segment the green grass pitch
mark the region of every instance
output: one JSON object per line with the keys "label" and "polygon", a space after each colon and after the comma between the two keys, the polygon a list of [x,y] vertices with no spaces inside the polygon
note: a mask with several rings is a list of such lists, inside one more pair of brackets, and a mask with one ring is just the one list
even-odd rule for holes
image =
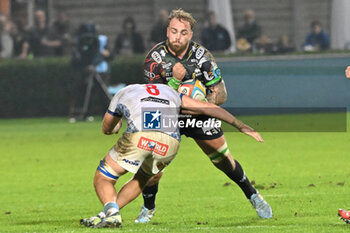
{"label": "green grass pitch", "polygon": [[[330,133],[304,133],[262,132],[265,143],[258,143],[243,134],[233,132],[225,134],[231,153],[242,165],[246,173],[273,208],[274,216],[272,220],[260,220],[240,189],[223,174],[214,167],[191,139],[183,138],[178,156],[166,170],[160,185],[160,190],[157,200],[157,212],[149,225],[135,225],[134,221],[142,204],[141,196],[122,210],[123,225],[122,229],[89,229],[79,224],[79,219],[97,214],[102,208],[94,192],[92,178],[99,161],[113,144],[118,136],[106,136],[101,133],[100,121],[70,124],[63,117],[53,119],[24,119],[0,120],[0,232],[164,232],[350,232],[350,226],[339,220],[337,216],[338,208],[350,209],[350,131],[346,132]],[[130,178],[129,174],[119,179],[117,189]]]}

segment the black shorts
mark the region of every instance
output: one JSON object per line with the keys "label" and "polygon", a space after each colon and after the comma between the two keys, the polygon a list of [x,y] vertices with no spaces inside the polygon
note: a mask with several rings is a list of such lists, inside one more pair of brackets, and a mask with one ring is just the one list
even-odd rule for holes
{"label": "black shorts", "polygon": [[[181,135],[185,135],[186,137],[190,137],[194,139],[205,140],[213,140],[218,138],[222,136],[223,134],[221,127],[216,127],[215,124],[208,124],[208,126],[204,127],[196,127],[199,125],[195,123],[196,124],[189,124],[189,126],[185,127],[180,127],[180,131]],[[202,116],[190,117],[180,117],[179,120],[189,121],[194,122],[199,122],[197,121],[205,122],[211,119],[211,120],[215,120],[217,119],[213,118],[207,116],[201,115]]]}

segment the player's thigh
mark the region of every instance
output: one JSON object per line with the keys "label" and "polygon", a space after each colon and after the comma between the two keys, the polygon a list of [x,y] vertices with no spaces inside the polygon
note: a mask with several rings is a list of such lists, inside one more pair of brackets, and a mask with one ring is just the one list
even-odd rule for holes
{"label": "player's thigh", "polygon": [[140,168],[137,173],[134,175],[132,179],[135,180],[137,180],[139,182],[140,186],[142,189],[147,185],[148,185],[150,181],[151,181],[154,176],[149,176],[149,175],[144,173]]}
{"label": "player's thigh", "polygon": [[208,155],[215,152],[225,144],[226,144],[226,140],[224,136],[225,135],[223,135],[219,137],[214,139],[208,139],[204,140],[198,139],[194,139],[199,147],[201,148],[204,153]]}
{"label": "player's thigh", "polygon": [[115,184],[119,177],[126,173],[127,171],[111,159],[108,152],[108,154],[100,162],[95,173],[94,179],[94,183],[95,185],[99,183],[103,180],[108,180]]}
{"label": "player's thigh", "polygon": [[151,177],[148,181],[146,186],[152,186],[157,184],[157,182],[158,184],[160,180],[163,175],[164,169],[162,171],[155,175]]}
{"label": "player's thigh", "polygon": [[95,177],[100,177],[100,174],[110,179],[117,180],[119,176],[123,175],[128,171],[135,174],[139,169],[144,160],[151,152],[146,150],[140,149],[138,146],[140,138],[140,134],[131,134],[124,133],[121,138],[119,138],[116,144],[112,147],[103,160],[101,160]]}
{"label": "player's thigh", "polygon": [[226,167],[235,167],[235,164],[234,159],[231,154],[228,148],[224,135],[214,139],[208,140],[199,140],[197,139],[195,140],[202,150],[208,157],[215,166],[222,170],[226,170]]}
{"label": "player's thigh", "polygon": [[170,163],[177,153],[179,146],[179,141],[173,137],[161,132],[136,132],[138,133],[123,134],[123,135],[109,152],[111,159],[124,169],[135,174],[139,169],[146,174],[150,176],[157,174],[166,166]]}
{"label": "player's thigh", "polygon": [[144,161],[141,167],[143,171],[151,175],[157,175],[156,179],[160,179],[161,175],[158,175],[166,166],[170,164],[175,157],[178,151],[179,147],[179,141],[176,139],[166,134],[157,132],[150,137],[145,136],[146,140],[152,140],[146,143],[149,145],[150,143],[152,146],[152,155],[147,157]]}
{"label": "player's thigh", "polygon": [[109,152],[109,156],[111,161],[112,161],[120,167],[130,172],[135,174],[139,169],[144,161],[147,157],[147,156],[151,155],[151,151],[148,144],[143,142],[142,132],[135,133],[124,133],[121,138],[118,139],[117,143],[113,146]]}
{"label": "player's thigh", "polygon": [[107,153],[107,154],[104,159],[107,164],[117,173],[120,175],[122,175],[128,172],[128,171],[121,166],[114,160],[112,158],[110,154],[111,153]]}

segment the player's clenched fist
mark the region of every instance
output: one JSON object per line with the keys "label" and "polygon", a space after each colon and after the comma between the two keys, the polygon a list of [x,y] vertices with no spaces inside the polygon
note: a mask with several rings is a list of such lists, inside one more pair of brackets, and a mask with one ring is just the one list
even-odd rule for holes
{"label": "player's clenched fist", "polygon": [[345,74],[348,79],[350,79],[350,67],[349,65],[345,71]]}
{"label": "player's clenched fist", "polygon": [[179,63],[177,63],[173,66],[172,73],[174,78],[180,81],[183,79],[186,73],[186,70],[182,64],[178,62]]}

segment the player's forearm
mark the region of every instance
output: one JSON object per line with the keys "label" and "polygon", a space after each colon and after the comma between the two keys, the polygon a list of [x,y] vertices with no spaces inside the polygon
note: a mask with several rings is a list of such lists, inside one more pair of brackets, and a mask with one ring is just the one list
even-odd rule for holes
{"label": "player's forearm", "polygon": [[224,109],[216,105],[208,103],[208,107],[202,108],[203,114],[209,116],[213,117],[226,122],[235,127],[238,129],[239,129],[245,124],[239,120],[231,114]]}
{"label": "player's forearm", "polygon": [[192,99],[191,98],[187,96],[183,96],[182,99],[182,104],[183,112],[189,114],[205,115],[216,118],[220,120],[224,121],[237,128],[240,129],[244,124],[231,114],[224,109],[214,104],[196,100]]}
{"label": "player's forearm", "polygon": [[227,101],[227,94],[224,81],[222,80],[219,84],[209,88],[210,89],[210,93],[206,97],[209,103],[214,103],[212,104],[220,105]]}
{"label": "player's forearm", "polygon": [[107,135],[114,134],[118,132],[121,126],[121,119],[118,117],[113,116],[108,113],[106,113],[103,120],[102,127],[102,132]]}
{"label": "player's forearm", "polygon": [[116,125],[112,128],[103,128],[102,132],[107,135],[115,134],[118,133],[119,129],[121,128],[121,124],[118,124]]}

